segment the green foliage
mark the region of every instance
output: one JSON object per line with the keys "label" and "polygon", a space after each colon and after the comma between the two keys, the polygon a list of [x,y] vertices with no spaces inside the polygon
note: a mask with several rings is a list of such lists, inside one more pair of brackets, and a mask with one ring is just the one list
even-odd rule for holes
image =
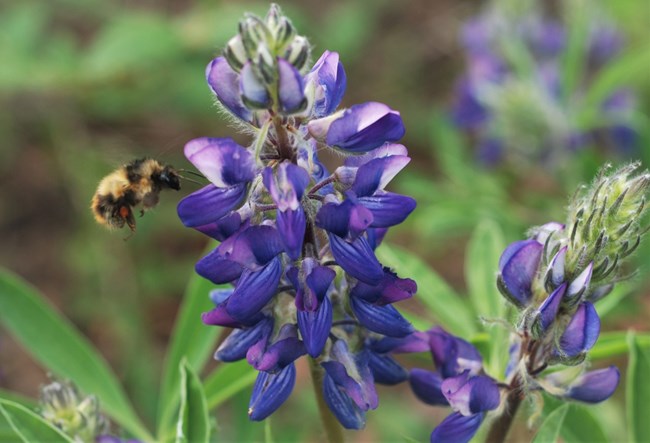
{"label": "green foliage", "polygon": [[15,441],[16,439],[24,443],[42,442],[55,441],[73,443],[73,440],[41,417],[20,404],[9,400],[0,399],[0,414],[9,425],[14,434],[7,439],[3,439],[3,441]]}
{"label": "green foliage", "polygon": [[135,436],[148,441],[152,440],[148,432],[139,420],[116,378],[104,360],[86,339],[66,320],[33,288],[16,276],[5,270],[0,270],[0,320],[34,357],[57,376],[73,380],[82,391],[95,394],[99,398],[104,409],[113,419]]}
{"label": "green foliage", "polygon": [[629,357],[629,361],[627,373],[627,384],[626,388],[628,431],[628,437],[630,442],[645,442],[650,440],[650,404],[647,399],[650,399],[650,381],[648,377],[650,373],[650,353],[647,347],[642,347],[639,338],[632,332],[628,335]]}
{"label": "green foliage", "polygon": [[180,375],[177,368],[184,359],[193,367],[201,370],[214,350],[216,339],[220,328],[206,326],[200,320],[201,313],[210,310],[213,306],[207,295],[214,285],[196,274],[192,274],[178,316],[167,353],[161,386],[159,409],[158,436],[172,431],[174,420],[173,415],[178,406],[179,397],[177,388]]}
{"label": "green foliage", "polygon": [[224,402],[242,390],[253,384],[257,376],[257,372],[245,361],[241,361],[220,365],[205,379],[205,389],[208,405],[211,410],[216,408]]}
{"label": "green foliage", "polygon": [[560,431],[563,426],[570,404],[564,404],[550,413],[546,418],[539,428],[533,440],[533,443],[553,443],[557,441],[560,434]]}
{"label": "green foliage", "polygon": [[180,405],[176,430],[176,439],[175,443],[208,442],[210,435],[210,429],[207,402],[201,381],[189,364],[187,360],[183,359],[179,365],[180,377]]}

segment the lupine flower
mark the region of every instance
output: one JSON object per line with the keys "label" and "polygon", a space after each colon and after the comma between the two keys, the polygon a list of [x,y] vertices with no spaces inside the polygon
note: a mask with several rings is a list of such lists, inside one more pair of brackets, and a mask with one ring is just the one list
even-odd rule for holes
{"label": "lupine flower", "polygon": [[472,136],[478,147],[477,156],[485,164],[495,164],[506,159],[556,167],[578,149],[599,144],[628,156],[635,148],[637,136],[633,123],[634,101],[629,92],[623,89],[616,90],[601,103],[597,104],[598,121],[587,126],[580,123],[582,112],[593,113],[594,105],[585,103],[583,98],[592,78],[608,63],[618,55],[623,45],[621,33],[597,10],[590,11],[594,16],[585,32],[583,76],[576,79],[577,84],[571,86],[563,74],[568,50],[568,25],[544,16],[535,2],[521,2],[516,12],[498,3],[464,25],[461,38],[466,54],[467,69],[457,85],[455,101],[451,112],[453,121]]}
{"label": "lupine flower", "polygon": [[[516,242],[507,247],[501,258],[498,286],[505,298],[520,310],[519,330],[510,349],[511,360],[506,375],[509,380],[517,385],[538,387],[556,396],[590,403],[600,402],[611,396],[618,384],[619,374],[615,367],[585,373],[582,363],[597,340],[600,330],[600,320],[593,304],[608,294],[616,283],[624,278],[622,263],[639,245],[645,230],[640,224],[645,208],[645,200],[650,182],[650,173],[635,174],[640,165],[630,164],[610,173],[604,168],[591,186],[576,194],[569,207],[569,215],[566,224],[553,222],[531,230],[529,239]],[[556,364],[577,366],[580,376],[574,371],[560,371],[541,379],[537,377],[547,366]]]}
{"label": "lupine flower", "polygon": [[[344,427],[358,429],[365,425],[365,413],[378,405],[375,383],[395,384],[407,380],[408,373],[390,354],[421,348],[421,337],[392,305],[415,294],[417,287],[413,280],[403,278],[379,262],[374,251],[389,228],[402,222],[415,208],[414,199],[385,190],[391,179],[410,161],[405,146],[393,144],[405,134],[400,114],[382,103],[370,102],[337,111],[346,87],[346,75],[337,53],[326,51],[310,69],[308,65],[311,48],[306,38],[297,34],[291,23],[274,4],[264,19],[249,15],[240,24],[238,34],[229,41],[222,56],[209,63],[206,72],[207,82],[222,109],[256,136],[250,146],[241,146],[227,138],[199,138],[186,143],[185,156],[211,183],[178,203],[178,215],[184,224],[220,241],[220,245],[197,262],[195,272],[216,284],[232,283],[233,289],[213,291],[210,296],[216,307],[202,316],[204,324],[235,328],[214,354],[221,361],[247,360],[259,373],[250,401],[249,418],[260,421],[272,414],[290,395],[296,378],[294,361],[306,354],[318,362],[324,371],[323,394],[326,402]],[[317,153],[324,148],[336,149],[347,157],[332,175],[320,162]]]}
{"label": "lupine flower", "polygon": [[431,405],[450,406],[454,412],[442,421],[431,433],[431,442],[468,442],[479,429],[486,412],[497,408],[500,403],[500,392],[495,380],[483,373],[482,358],[476,348],[464,340],[449,334],[438,326],[428,331],[429,345],[436,369],[432,371],[418,368],[411,369],[409,379],[412,390],[421,401]]}
{"label": "lupine flower", "polygon": [[108,430],[108,419],[101,413],[98,399],[93,394],[85,397],[80,394],[75,385],[68,381],[53,380],[50,384],[42,386],[40,396],[40,413],[44,419],[78,442],[92,442],[97,438],[101,439]]}

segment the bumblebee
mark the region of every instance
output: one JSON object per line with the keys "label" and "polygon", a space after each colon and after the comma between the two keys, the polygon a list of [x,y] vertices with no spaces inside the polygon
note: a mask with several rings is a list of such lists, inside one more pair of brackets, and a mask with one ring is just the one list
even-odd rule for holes
{"label": "bumblebee", "polygon": [[160,191],[167,188],[180,191],[180,175],[172,166],[163,164],[155,159],[143,158],[122,166],[101,180],[91,202],[91,209],[97,222],[110,228],[123,228],[125,224],[134,232],[136,227],[133,211],[135,207],[141,204],[140,217],[147,210],[156,206],[159,200]]}

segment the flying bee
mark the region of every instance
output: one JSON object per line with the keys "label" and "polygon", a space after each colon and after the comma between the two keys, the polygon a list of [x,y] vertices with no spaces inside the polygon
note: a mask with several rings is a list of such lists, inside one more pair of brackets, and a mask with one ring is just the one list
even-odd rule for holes
{"label": "flying bee", "polygon": [[163,164],[155,159],[145,158],[135,160],[117,169],[102,179],[91,201],[91,209],[97,222],[110,228],[123,228],[125,224],[134,232],[136,227],[133,211],[136,206],[141,205],[140,215],[158,204],[160,191],[167,188],[180,191],[180,179],[184,178],[172,166]]}

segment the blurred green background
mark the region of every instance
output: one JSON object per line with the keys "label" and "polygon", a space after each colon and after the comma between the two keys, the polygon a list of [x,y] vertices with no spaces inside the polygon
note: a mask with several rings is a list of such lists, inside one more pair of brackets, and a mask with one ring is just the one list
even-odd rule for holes
{"label": "blurred green background", "polygon": [[[237,22],[247,10],[263,15],[269,3],[253,1],[175,1],[25,0],[0,3],[0,262],[38,287],[99,347],[131,393],[142,416],[150,422],[154,416],[161,363],[182,292],[206,243],[204,237],[183,227],[175,215],[176,201],[196,188],[189,182],[179,194],[165,192],[157,209],[138,221],[138,234],[123,242],[126,232],[109,232],[94,223],[88,206],[99,179],[120,165],[136,157],[151,156],[180,168],[189,167],[181,152],[185,141],[198,136],[232,136],[245,143],[217,112],[204,78],[204,68],[236,30]],[[523,237],[528,226],[563,218],[568,192],[581,182],[588,181],[604,158],[586,152],[560,180],[543,170],[516,171],[483,169],[474,164],[471,145],[443,121],[454,85],[463,68],[463,54],[458,41],[459,26],[486,4],[475,0],[370,0],[340,1],[293,0],[279,3],[301,33],[312,39],[314,59],[325,49],[339,52],[347,73],[348,87],[343,106],[371,100],[383,102],[401,112],[408,132],[403,140],[414,160],[393,184],[393,189],[416,196],[420,205],[410,218],[388,236],[390,242],[403,246],[430,264],[454,288],[464,293],[464,258],[468,237],[480,220],[495,220],[509,242]],[[446,411],[419,405],[408,391],[380,389],[381,405],[408,404],[407,408],[383,408],[369,415],[368,429],[352,437],[360,441],[377,440],[383,431],[397,436],[403,428],[411,435],[426,435]],[[5,333],[0,338],[0,387],[35,397],[45,378],[44,371]],[[628,51],[650,49],[650,3],[646,0],[603,0],[602,5],[625,33]],[[647,277],[637,279],[641,288],[612,311],[605,328],[647,330],[650,316]],[[283,411],[303,411],[300,415],[282,414],[272,422],[286,423],[282,436],[311,442],[316,412],[308,385],[301,396],[292,396]],[[216,413],[225,440],[247,440],[261,437],[263,424],[246,425],[247,391]],[[650,66],[644,76],[631,77],[642,113],[650,111]],[[642,142],[639,158],[650,158],[650,144]],[[639,256],[641,264],[650,261],[648,244]],[[304,370],[298,384],[309,384]],[[394,420],[381,420],[386,413]]]}

